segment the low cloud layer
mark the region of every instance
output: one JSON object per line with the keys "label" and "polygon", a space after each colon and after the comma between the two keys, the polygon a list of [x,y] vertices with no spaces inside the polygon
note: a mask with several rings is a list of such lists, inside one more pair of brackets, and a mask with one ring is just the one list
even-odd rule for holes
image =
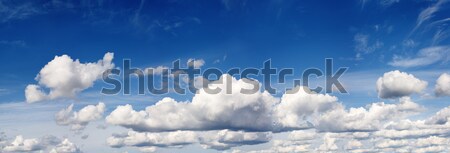
{"label": "low cloud layer", "polygon": [[0,146],[0,152],[10,153],[25,152],[39,152],[62,153],[81,153],[81,151],[78,146],[71,142],[67,139],[64,139],[62,142],[59,138],[50,135],[39,138],[25,138],[21,135],[17,135],[12,141],[8,142],[4,142],[5,144],[4,146]]}

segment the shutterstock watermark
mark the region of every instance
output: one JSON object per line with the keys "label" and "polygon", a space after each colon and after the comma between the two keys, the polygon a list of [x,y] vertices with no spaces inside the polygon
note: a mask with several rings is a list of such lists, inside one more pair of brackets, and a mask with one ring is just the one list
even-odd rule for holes
{"label": "shutterstock watermark", "polygon": [[[111,87],[103,87],[100,93],[107,94],[117,94],[122,93],[126,95],[131,94],[131,81],[134,77],[137,81],[137,93],[141,95],[148,93],[158,95],[165,94],[172,92],[179,94],[196,93],[200,88],[205,92],[211,94],[216,94],[221,93],[224,89],[226,94],[231,94],[235,90],[239,90],[240,93],[247,94],[252,94],[258,92],[262,89],[272,94],[277,94],[279,90],[287,91],[294,90],[287,87],[283,89],[272,87],[279,84],[286,85],[288,80],[288,76],[294,77],[294,68],[276,68],[272,67],[272,60],[267,60],[262,63],[262,68],[233,68],[226,71],[216,68],[210,68],[202,69],[194,64],[195,61],[189,60],[186,66],[182,67],[180,60],[176,60],[172,62],[172,68],[164,67],[140,69],[132,67],[130,59],[123,59],[123,69],[109,69],[103,73],[103,81]],[[348,69],[347,67],[340,67],[335,70],[333,67],[333,59],[327,58],[325,61],[324,70],[317,68],[309,68],[303,71],[299,79],[293,79],[289,80],[293,87],[302,86],[309,88],[311,77],[319,78],[323,78],[324,87],[318,86],[309,90],[319,93],[323,92],[328,93],[335,91],[342,93],[348,93],[339,80]],[[233,88],[232,77],[222,77],[223,73],[236,78],[241,78],[246,84],[250,84],[251,88],[241,88],[239,89]],[[256,80],[257,77],[262,77],[261,81]]]}

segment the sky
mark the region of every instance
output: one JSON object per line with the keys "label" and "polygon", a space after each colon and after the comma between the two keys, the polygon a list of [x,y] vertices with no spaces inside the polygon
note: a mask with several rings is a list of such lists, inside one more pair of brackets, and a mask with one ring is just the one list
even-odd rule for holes
{"label": "sky", "polygon": [[[204,0],[200,1],[182,0],[141,0],[119,1],[92,0],[46,1],[0,0],[0,92],[0,152],[54,152],[59,153],[130,152],[301,152],[450,152],[450,145],[450,45],[450,0],[352,0],[348,1],[292,0]],[[295,72],[286,78],[286,83],[276,83],[277,78],[272,79],[272,85],[279,90],[271,95],[262,89],[253,94],[231,93],[208,94],[200,87],[196,93],[179,94],[170,89],[168,94],[156,95],[147,91],[143,94],[138,94],[137,78],[131,76],[131,94],[101,94],[102,88],[110,88],[112,84],[102,81],[102,73],[110,69],[124,70],[124,59],[131,59],[131,67],[143,70],[150,68],[172,68],[172,61],[179,60],[182,67],[188,67],[190,61],[203,72],[207,69],[216,68],[224,72],[233,68],[262,68],[268,59],[276,70],[291,69]],[[343,68],[349,68],[339,79],[348,93],[301,90],[289,95],[284,88],[304,89],[293,85],[293,81],[301,78],[305,69],[316,68],[325,72],[325,59],[333,59],[333,71]],[[229,88],[220,84],[211,84],[217,81],[224,81],[236,87],[247,88],[249,84],[244,77],[225,75],[212,79],[199,76],[192,82],[214,87]],[[318,77],[310,76],[311,88],[325,86],[325,76]],[[265,80],[259,75],[248,77],[261,86]],[[182,80],[184,87],[189,82]],[[119,74],[116,79],[124,79]]]}

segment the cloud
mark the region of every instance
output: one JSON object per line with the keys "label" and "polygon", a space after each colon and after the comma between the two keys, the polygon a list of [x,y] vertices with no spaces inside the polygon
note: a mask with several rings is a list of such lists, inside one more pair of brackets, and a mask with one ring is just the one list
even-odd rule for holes
{"label": "cloud", "polygon": [[36,7],[36,5],[32,3],[12,3],[8,1],[0,1],[0,17],[2,18],[1,21],[3,22],[7,22],[13,20],[20,20],[28,18],[35,15],[44,13],[42,9],[43,8]]}
{"label": "cloud", "polygon": [[414,93],[419,93],[423,90],[425,89],[428,84],[426,81],[420,80],[415,77],[411,74],[410,74],[396,70],[395,71],[391,71],[386,73],[381,77],[377,80],[377,88],[378,96],[381,98],[397,98],[405,96],[408,96]]}
{"label": "cloud", "polygon": [[339,105],[337,97],[331,96],[327,94],[317,94],[311,91],[306,87],[298,86],[292,90],[297,92],[290,94],[285,94],[283,95],[279,104],[275,106],[274,111],[274,115],[281,129],[278,130],[310,128],[312,127],[311,123],[307,122],[307,118],[314,114],[324,112],[333,109]]}
{"label": "cloud", "polygon": [[397,3],[399,3],[400,0],[380,0],[379,2],[381,6],[385,7],[389,7]]}
{"label": "cloud", "polygon": [[331,132],[336,132],[375,131],[381,129],[385,123],[394,119],[401,119],[408,116],[419,112],[423,110],[421,106],[411,101],[409,98],[405,97],[405,98],[400,99],[398,104],[386,104],[382,102],[377,103],[373,103],[367,106],[369,108],[352,108],[345,110],[343,106],[337,108],[323,114],[318,118],[317,124],[315,128],[320,131]]}
{"label": "cloud", "polygon": [[81,109],[77,112],[73,110],[73,104],[72,104],[65,109],[60,110],[59,112],[55,114],[55,120],[58,125],[71,126],[71,130],[75,130],[78,131],[84,129],[89,122],[97,120],[102,118],[105,111],[105,107],[106,107],[104,103],[101,102],[96,105],[89,105]]}
{"label": "cloud", "polygon": [[[192,102],[178,102],[170,98],[165,98],[153,105],[148,107],[144,110],[140,111],[135,111],[131,105],[119,106],[106,117],[106,121],[111,124],[130,128],[136,131],[165,131],[188,130],[215,130],[228,129],[252,131],[266,131],[271,130],[272,120],[270,115],[272,105],[276,103],[277,99],[272,96],[267,92],[257,92],[253,94],[240,93],[240,89],[251,89],[254,85],[247,83],[250,80],[242,79],[238,80],[226,74],[217,81],[209,84],[210,89],[214,89],[219,88],[223,90],[216,94],[210,94],[204,89],[198,90],[197,94],[193,97]],[[231,84],[231,88],[227,88],[227,84]],[[166,114],[164,115],[152,115],[154,114]],[[250,124],[249,120],[253,121]]]}
{"label": "cloud", "polygon": [[446,73],[444,73],[437,79],[435,87],[435,94],[438,96],[450,96],[450,75]]}
{"label": "cloud", "polygon": [[448,122],[450,118],[450,106],[445,108],[444,108],[439,111],[433,116],[428,119],[427,119],[425,123],[430,124],[444,124],[448,123]]}
{"label": "cloud", "polygon": [[350,140],[349,142],[348,140],[346,147],[344,147],[348,150],[351,150],[360,149],[363,145],[360,141],[356,140]]}
{"label": "cloud", "polygon": [[43,147],[39,141],[37,140],[39,139],[24,139],[23,136],[19,135],[20,136],[16,136],[16,137],[11,143],[6,145],[2,150],[2,151],[7,152],[28,152],[37,151],[43,149]]}
{"label": "cloud", "polygon": [[80,149],[73,143],[68,140],[69,139],[64,139],[63,141],[50,151],[50,153],[81,153]]}
{"label": "cloud", "polygon": [[354,41],[355,45],[354,48],[357,53],[357,59],[362,59],[362,54],[366,54],[371,53],[375,51],[383,46],[383,43],[377,40],[372,45],[369,41],[369,35],[359,33],[354,36]]}
{"label": "cloud", "polygon": [[185,131],[163,132],[158,133],[146,132],[140,132],[130,131],[126,134],[117,134],[112,136],[107,139],[107,144],[112,147],[118,148],[125,147],[138,147],[141,149],[146,150],[150,148],[154,151],[156,148],[154,147],[159,147],[163,148],[172,147],[178,148],[186,145],[195,144],[200,144],[203,148],[207,149],[224,150],[234,147],[245,145],[250,145],[264,143],[270,141],[271,137],[270,133],[264,132],[247,132],[239,131],[222,130],[218,131]]}
{"label": "cloud", "polygon": [[191,58],[192,59],[188,59],[188,63],[187,61],[188,66],[192,66],[197,69],[202,67],[205,63],[206,62],[202,59],[200,59],[196,60]]}
{"label": "cloud", "polygon": [[3,149],[0,145],[0,152],[38,152],[63,153],[81,153],[80,149],[74,144],[67,139],[65,139],[62,141],[58,138],[54,136],[51,135],[47,135],[40,138],[34,138],[26,139],[21,135],[17,135],[14,140],[4,146]]}
{"label": "cloud", "polygon": [[118,147],[116,148],[127,146],[157,146],[161,147],[176,146],[191,144],[198,142],[198,138],[195,132],[189,131],[180,131],[161,133],[153,133],[129,131],[126,135],[115,135],[107,139],[107,143],[112,147]]}
{"label": "cloud", "polygon": [[[66,55],[57,56],[51,61],[41,69],[36,79],[39,83],[39,85],[35,85],[31,84],[26,87],[25,93],[26,101],[30,103],[36,102],[44,100],[50,100],[58,98],[71,98],[76,96],[76,94],[92,86],[94,82],[101,77],[103,72],[106,70],[114,67],[112,61],[114,54],[112,53],[106,53],[103,58],[96,63],[80,63],[79,59],[74,60],[70,57]],[[42,86],[50,90],[49,94],[44,93],[41,89]]]}
{"label": "cloud", "polygon": [[[170,69],[168,67],[164,66],[157,66],[156,68],[150,67],[145,69],[145,73],[150,75],[154,74],[155,75],[162,75],[165,69],[166,71],[167,69],[167,74]],[[153,71],[150,71],[151,70]]]}
{"label": "cloud", "polygon": [[421,49],[417,54],[415,57],[404,57],[396,55],[394,55],[393,60],[387,64],[394,66],[399,67],[412,67],[425,66],[433,64],[439,62],[446,62],[450,60],[450,47],[448,46],[432,46],[434,47],[429,47]]}
{"label": "cloud", "polygon": [[225,150],[235,147],[245,145],[253,145],[258,144],[265,143],[271,140],[272,136],[270,132],[248,132],[240,131],[220,130],[222,131],[213,132],[209,132],[209,134],[203,135],[200,139],[200,143],[202,147],[206,149]]}
{"label": "cloud", "polygon": [[427,8],[423,10],[422,10],[417,18],[416,25],[413,30],[412,32],[414,32],[425,22],[429,20],[433,17],[434,17],[434,14],[440,10],[442,5],[448,1],[446,0],[438,0],[436,3]]}

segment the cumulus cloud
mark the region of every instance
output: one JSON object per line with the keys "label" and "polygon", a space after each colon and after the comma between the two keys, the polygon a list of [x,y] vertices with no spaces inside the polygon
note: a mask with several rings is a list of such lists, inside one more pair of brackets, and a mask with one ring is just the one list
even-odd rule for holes
{"label": "cumulus cloud", "polygon": [[[106,53],[102,59],[95,63],[81,63],[78,59],[74,60],[67,55],[57,56],[40,70],[39,74],[37,75],[36,79],[40,85],[31,84],[26,87],[25,93],[26,101],[29,103],[37,102],[45,100],[50,100],[58,98],[71,98],[76,96],[76,94],[92,86],[95,81],[101,78],[103,72],[106,70],[114,67],[112,61],[114,53]],[[49,94],[45,93],[42,88],[49,89]]]}
{"label": "cumulus cloud", "polygon": [[327,133],[323,138],[323,144],[318,147],[319,151],[324,151],[328,152],[331,151],[335,151],[339,148],[338,147],[335,142],[336,142],[336,138],[331,137],[331,135]]}
{"label": "cumulus cloud", "polygon": [[397,98],[405,96],[408,96],[414,93],[419,93],[423,90],[425,89],[428,84],[427,82],[416,78],[414,75],[403,72],[401,72],[397,70],[393,71],[392,71],[385,73],[384,74],[384,75],[378,79],[376,85],[377,85],[377,89],[378,95],[380,98]]}
{"label": "cumulus cloud", "polygon": [[31,152],[40,150],[44,148],[38,140],[39,139],[25,139],[23,136],[19,135],[20,136],[16,136],[16,137],[11,143],[6,145],[2,150],[2,151],[7,152]]}
{"label": "cumulus cloud", "polygon": [[73,111],[73,104],[70,105],[66,108],[61,110],[57,113],[55,115],[55,120],[58,125],[71,126],[71,130],[81,130],[85,128],[85,127],[89,122],[97,120],[102,118],[105,111],[105,107],[106,107],[104,103],[101,102],[96,105],[89,105],[81,109],[77,112],[78,111]]}
{"label": "cumulus cloud", "polygon": [[450,46],[434,46],[432,47],[424,48],[419,51],[415,57],[406,57],[395,55],[393,59],[389,64],[390,65],[398,67],[414,67],[430,65],[439,62],[447,62],[450,58]]}
{"label": "cumulus cloud", "polygon": [[439,111],[433,116],[427,119],[425,123],[430,124],[447,124],[450,118],[450,106],[445,108],[444,108]]}
{"label": "cumulus cloud", "polygon": [[419,112],[423,110],[421,106],[411,101],[409,97],[405,97],[400,99],[398,104],[385,104],[384,102],[374,103],[367,106],[367,109],[362,107],[358,108],[351,108],[347,110],[342,106],[322,114],[318,119],[316,125],[316,129],[320,131],[335,132],[370,131],[374,131],[382,128],[384,124],[394,119],[401,119],[408,116]]}
{"label": "cumulus cloud", "polygon": [[[276,103],[277,99],[272,96],[267,92],[257,92],[253,94],[240,93],[240,89],[251,89],[254,85],[247,83],[244,79],[238,80],[226,74],[225,73],[217,82],[209,84],[210,89],[214,89],[219,88],[223,90],[216,94],[210,94],[204,89],[200,89],[197,94],[193,97],[192,102],[178,102],[170,98],[165,98],[153,105],[148,107],[144,110],[140,111],[135,111],[131,105],[119,106],[109,115],[106,117],[106,121],[111,124],[123,126],[138,131],[165,131],[188,130],[214,130],[229,129],[253,131],[266,131],[271,130],[272,120],[270,115],[272,105]],[[227,84],[231,84],[232,89],[227,88]]]}
{"label": "cumulus cloud", "polygon": [[450,75],[446,73],[444,73],[437,79],[435,87],[435,94],[438,96],[450,96]]}
{"label": "cumulus cloud", "polygon": [[[369,104],[364,107],[354,107],[346,108],[336,97],[326,94],[315,93],[304,87],[298,87],[282,95],[280,99],[264,92],[259,91],[253,94],[243,94],[239,92],[241,88],[248,89],[253,85],[241,79],[239,80],[227,75],[221,77],[222,84],[214,84],[220,82],[212,82],[207,86],[211,88],[219,87],[223,90],[217,94],[209,94],[201,88],[191,101],[180,102],[170,98],[164,98],[154,105],[149,106],[143,110],[136,110],[130,105],[119,106],[105,118],[109,124],[118,125],[133,130],[124,134],[116,134],[107,139],[109,147],[134,147],[143,152],[154,152],[158,148],[179,148],[189,145],[196,144],[206,149],[225,150],[244,145],[253,145],[271,142],[272,146],[268,149],[253,152],[410,152],[418,150],[418,152],[447,151],[448,147],[444,144],[449,142],[447,138],[450,134],[450,123],[447,122],[449,114],[447,109],[443,109],[434,115],[424,120],[410,121],[411,116],[423,111],[424,107],[414,102],[408,95],[421,92],[427,83],[414,77],[410,74],[398,71],[391,71],[378,79],[377,86],[382,94],[381,98],[398,98],[397,102],[392,103],[378,102]],[[232,90],[227,94],[227,80]],[[408,82],[403,84],[395,84],[397,80]],[[258,81],[252,82],[260,85]]]}
{"label": "cumulus cloud", "polygon": [[68,140],[69,139],[64,139],[63,141],[50,151],[50,153],[81,153],[80,149],[73,143]]}
{"label": "cumulus cloud", "polygon": [[331,96],[327,94],[318,94],[311,91],[306,87],[299,86],[293,89],[294,93],[289,93],[283,95],[279,104],[275,106],[274,111],[274,116],[281,129],[295,129],[310,128],[313,126],[307,120],[311,115],[330,110],[339,106],[339,103],[337,103],[337,97]]}
{"label": "cumulus cloud", "polygon": [[[280,101],[265,91],[252,94],[240,93],[241,89],[250,89],[254,86],[248,83],[249,80],[243,79],[238,80],[226,74],[217,81],[211,83],[207,86],[211,89],[219,88],[223,90],[216,94],[207,93],[204,88],[199,90],[197,94],[193,97],[192,102],[178,102],[171,98],[165,98],[141,111],[134,110],[131,105],[118,106],[111,114],[106,117],[106,121],[111,124],[130,128],[136,131],[165,131],[188,130],[214,130],[229,129],[251,131],[284,131],[286,130],[310,128],[314,126],[308,121],[312,116],[332,109],[340,105],[337,101],[336,97],[325,94],[317,94],[304,87],[297,87],[288,93],[283,95]],[[256,80],[252,83],[260,85]],[[165,115],[153,115],[155,114],[167,114]],[[227,84],[231,84],[229,88]],[[253,121],[250,124],[249,120]]]}
{"label": "cumulus cloud", "polygon": [[14,140],[10,142],[5,144],[5,146],[0,146],[0,152],[8,152],[6,153],[13,152],[41,152],[62,153],[81,153],[80,149],[74,144],[67,139],[63,141],[56,137],[51,135],[47,135],[40,138],[31,138],[27,139],[22,136],[23,135],[17,135]]}

